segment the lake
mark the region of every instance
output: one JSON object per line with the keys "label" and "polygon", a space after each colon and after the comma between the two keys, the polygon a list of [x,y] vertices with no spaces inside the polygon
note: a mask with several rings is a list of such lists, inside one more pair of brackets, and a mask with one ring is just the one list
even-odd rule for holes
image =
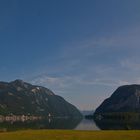
{"label": "lake", "polygon": [[123,121],[113,120],[98,120],[98,121],[83,119],[70,119],[66,118],[64,119],[50,119],[34,121],[14,122],[0,122],[0,131],[14,131],[18,130],[35,129],[64,129],[69,130],[67,129],[80,130],[131,130],[135,129],[139,130],[140,128],[140,121],[133,122],[127,121],[128,122]]}

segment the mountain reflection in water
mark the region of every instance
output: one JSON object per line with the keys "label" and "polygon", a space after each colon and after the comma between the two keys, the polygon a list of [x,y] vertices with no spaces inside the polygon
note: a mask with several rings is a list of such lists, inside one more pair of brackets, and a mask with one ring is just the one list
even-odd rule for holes
{"label": "mountain reflection in water", "polygon": [[102,119],[100,120],[95,120],[96,125],[102,130],[140,130],[140,120],[132,120],[134,121],[130,120],[125,120],[111,119]]}
{"label": "mountain reflection in water", "polygon": [[81,119],[79,118],[73,119],[69,118],[69,119],[64,118],[62,119],[51,119],[39,120],[33,121],[17,122],[1,122],[0,125],[0,131],[14,131],[19,130],[34,129],[74,129],[81,121]]}
{"label": "mountain reflection in water", "polygon": [[82,130],[140,130],[140,121],[129,121],[121,120],[121,121],[113,119],[108,119],[96,120],[90,119],[92,120],[81,119],[75,118],[77,119],[63,118],[65,119],[54,119],[38,120],[34,121],[16,122],[1,122],[0,125],[0,132],[7,131],[27,130],[30,129],[36,130],[37,129],[64,129],[69,130],[67,129]]}

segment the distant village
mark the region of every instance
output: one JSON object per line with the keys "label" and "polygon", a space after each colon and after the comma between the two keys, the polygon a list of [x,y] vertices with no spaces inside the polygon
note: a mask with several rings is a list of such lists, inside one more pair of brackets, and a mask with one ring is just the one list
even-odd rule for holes
{"label": "distant village", "polygon": [[16,122],[21,121],[19,122],[31,121],[40,120],[44,118],[41,116],[27,115],[8,115],[6,116],[0,115],[0,122]]}

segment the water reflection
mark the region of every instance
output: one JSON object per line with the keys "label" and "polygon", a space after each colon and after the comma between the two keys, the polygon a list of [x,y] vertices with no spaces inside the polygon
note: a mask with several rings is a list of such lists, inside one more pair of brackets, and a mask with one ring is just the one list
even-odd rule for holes
{"label": "water reflection", "polygon": [[134,121],[130,120],[125,120],[111,119],[103,119],[101,120],[95,120],[96,125],[102,130],[140,130],[140,120],[132,120]]}
{"label": "water reflection", "polygon": [[76,130],[101,130],[99,128],[94,121],[94,120],[83,119],[77,126],[75,129]]}
{"label": "water reflection", "polygon": [[53,119],[39,120],[33,121],[17,122],[1,122],[0,125],[0,131],[14,131],[18,130],[33,129],[75,129],[75,128],[81,121],[81,119],[79,118],[74,119],[68,118],[70,119],[66,118],[68,119],[64,118],[66,119]]}
{"label": "water reflection", "polygon": [[77,118],[75,119],[66,118],[60,119],[53,119],[49,118],[51,119],[41,120],[27,121],[23,122],[19,121],[20,122],[0,122],[0,132],[7,131],[25,130],[30,129],[66,129],[83,130],[130,130],[128,129],[136,130],[140,130],[140,120],[132,120],[134,121],[126,120],[110,119],[92,120],[94,119],[88,120],[84,119],[82,120]]}

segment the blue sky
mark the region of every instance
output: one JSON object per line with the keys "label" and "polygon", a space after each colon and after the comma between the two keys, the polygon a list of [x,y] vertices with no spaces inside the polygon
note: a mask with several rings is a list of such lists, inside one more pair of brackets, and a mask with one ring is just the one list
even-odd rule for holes
{"label": "blue sky", "polygon": [[126,84],[134,84],[132,83],[140,84],[140,7],[140,0],[23,0],[1,0],[0,3],[0,81],[11,81],[15,79],[22,79],[33,84],[37,84],[45,86],[51,89],[57,94],[59,94],[82,110],[94,109],[118,87],[118,86]]}

